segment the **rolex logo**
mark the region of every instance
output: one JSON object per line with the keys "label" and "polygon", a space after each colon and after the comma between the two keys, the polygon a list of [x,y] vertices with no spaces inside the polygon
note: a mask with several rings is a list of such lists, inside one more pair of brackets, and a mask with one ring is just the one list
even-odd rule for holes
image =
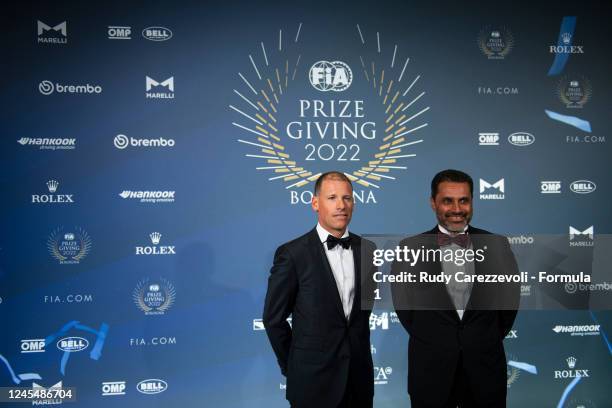
{"label": "rolex logo", "polygon": [[55,180],[49,180],[46,184],[50,193],[54,193],[56,192],[59,185],[59,184],[60,183]]}
{"label": "rolex logo", "polygon": [[567,363],[569,368],[571,369],[575,368],[577,359],[575,357],[571,356],[572,357],[568,357],[566,360]]}
{"label": "rolex logo", "polygon": [[158,245],[160,241],[162,235],[158,232],[154,232],[149,235],[151,241],[154,245]]}
{"label": "rolex logo", "polygon": [[148,235],[150,240],[153,245],[145,246],[135,246],[135,255],[176,255],[176,250],[174,245],[159,245],[161,240],[162,234],[158,232],[153,232]]}
{"label": "rolex logo", "polygon": [[47,204],[68,203],[73,203],[74,199],[73,194],[55,194],[57,191],[60,183],[56,180],[47,180],[46,184],[49,194],[33,194],[31,202],[36,204],[43,203]]}
{"label": "rolex logo", "polygon": [[562,34],[562,40],[563,44],[568,45],[571,43],[572,36],[571,33],[568,33],[566,32]]}

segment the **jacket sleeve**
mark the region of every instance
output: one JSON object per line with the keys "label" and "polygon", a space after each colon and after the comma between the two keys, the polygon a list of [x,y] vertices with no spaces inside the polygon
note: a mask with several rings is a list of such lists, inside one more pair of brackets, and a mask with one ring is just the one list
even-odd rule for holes
{"label": "jacket sleeve", "polygon": [[[401,283],[390,283],[392,297],[394,308],[400,322],[406,331],[411,334],[412,323],[414,312],[409,308],[411,296],[414,296],[411,292],[412,286],[411,284]],[[390,273],[396,275],[403,270],[406,271],[406,264],[396,260],[392,263]],[[406,242],[400,242],[399,247],[408,246]]]}
{"label": "jacket sleeve", "polygon": [[276,251],[273,264],[268,281],[268,285],[264,308],[263,319],[267,335],[278,361],[282,374],[286,376],[289,353],[292,336],[292,330],[286,319],[292,314],[298,290],[298,284],[294,262],[285,246],[281,246]]}

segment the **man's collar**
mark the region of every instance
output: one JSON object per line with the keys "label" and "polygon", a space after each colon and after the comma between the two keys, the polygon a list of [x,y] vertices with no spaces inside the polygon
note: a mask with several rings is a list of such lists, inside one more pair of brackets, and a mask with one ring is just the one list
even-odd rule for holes
{"label": "man's collar", "polygon": [[[320,240],[322,243],[326,241],[328,237],[328,235],[335,235],[328,231],[319,224],[321,223],[317,223],[316,229]],[[340,238],[344,238],[349,236],[348,228]]]}

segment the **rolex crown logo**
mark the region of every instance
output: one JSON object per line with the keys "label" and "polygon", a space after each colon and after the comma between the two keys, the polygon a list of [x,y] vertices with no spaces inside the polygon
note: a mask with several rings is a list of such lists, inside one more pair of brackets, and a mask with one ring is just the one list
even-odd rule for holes
{"label": "rolex crown logo", "polygon": [[158,232],[154,232],[149,235],[151,242],[155,245],[159,244],[160,240],[162,235]]}
{"label": "rolex crown logo", "polygon": [[573,357],[568,357],[566,360],[567,363],[569,368],[572,369],[575,367],[577,359],[576,358],[572,356]]}
{"label": "rolex crown logo", "polygon": [[50,193],[54,193],[56,192],[59,185],[59,182],[55,180],[49,180],[46,184]]}
{"label": "rolex crown logo", "polygon": [[571,35],[571,34],[566,32],[562,34],[562,42],[566,45],[570,44],[572,36]]}

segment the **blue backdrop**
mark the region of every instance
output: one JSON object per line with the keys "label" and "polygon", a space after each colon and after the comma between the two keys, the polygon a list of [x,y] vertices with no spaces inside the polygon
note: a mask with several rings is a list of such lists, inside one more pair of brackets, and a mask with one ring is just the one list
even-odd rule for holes
{"label": "blue backdrop", "polygon": [[[610,99],[609,8],[597,2],[519,4],[494,2],[322,2],[102,2],[13,3],[3,11],[2,88],[0,283],[0,386],[77,387],[78,407],[159,406],[285,407],[284,382],[260,322],[269,270],[275,247],[313,228],[317,220],[308,203],[315,176],[331,169],[345,171],[354,180],[357,204],[350,230],[359,233],[411,234],[430,229],[436,222],[428,203],[430,177],[443,168],[460,168],[476,179],[474,226],[517,237],[568,233],[568,228],[610,234]],[[508,367],[509,407],[610,407],[612,313],[608,311],[521,311],[505,346],[510,359],[531,364],[535,371]],[[410,406],[406,395],[407,337],[391,310],[378,308],[372,320],[372,349],[376,370],[375,407]],[[579,382],[555,373],[565,370],[589,370]]]}

